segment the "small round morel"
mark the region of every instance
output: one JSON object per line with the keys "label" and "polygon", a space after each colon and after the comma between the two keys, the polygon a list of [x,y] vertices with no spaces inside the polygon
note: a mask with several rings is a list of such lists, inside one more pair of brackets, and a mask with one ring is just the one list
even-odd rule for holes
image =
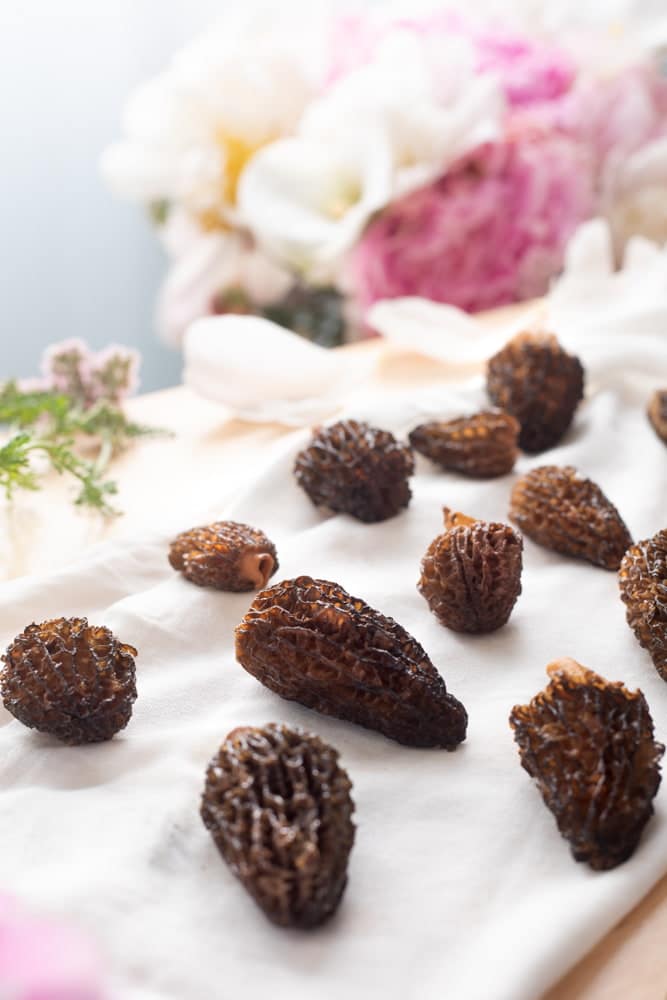
{"label": "small round morel", "polygon": [[657,390],[652,397],[647,410],[648,418],[656,434],[663,442],[667,443],[667,390]]}
{"label": "small round morel", "polygon": [[621,563],[619,574],[621,597],[626,606],[627,621],[641,646],[648,651],[660,676],[667,682],[667,530],[662,530],[651,538],[637,543],[629,548]]}
{"label": "small round morel", "polygon": [[518,455],[518,440],[520,425],[515,418],[499,410],[486,410],[469,416],[447,421],[434,421],[419,425],[408,436],[413,449],[431,460],[446,470],[452,470],[472,477],[489,478],[505,475],[511,471]]}
{"label": "small round morel", "polygon": [[24,725],[52,735],[66,744],[75,745],[108,740],[128,724],[136,697],[135,663],[136,649],[118,641],[107,627],[89,625],[86,618],[60,618],[37,624],[31,624],[11,643],[3,657],[4,667],[0,676],[0,689],[5,708]]}
{"label": "small round morel", "polygon": [[408,478],[414,472],[414,459],[410,448],[398,442],[390,432],[350,419],[316,430],[309,446],[298,454],[295,464],[295,474],[297,481],[315,505],[324,507],[336,513],[348,513],[363,522],[378,522],[393,516],[408,505],[411,495]]}
{"label": "small round morel", "polygon": [[469,633],[488,633],[505,625],[521,592],[522,555],[523,543],[521,535],[507,525],[473,519],[445,508],[445,532],[434,539],[424,556],[418,588],[441,623],[454,631]]}
{"label": "small round morel", "polygon": [[553,334],[534,332],[525,332],[514,337],[495,355],[489,360],[487,368],[487,391],[492,403],[517,418],[521,426],[519,445],[525,452],[538,453],[556,445],[570,426],[584,389],[584,370],[578,358],[565,352]]}
{"label": "small round morel", "polygon": [[546,667],[551,683],[528,704],[513,707],[509,720],[519,749],[522,766],[535,780],[546,805],[555,817],[561,835],[569,841],[574,858],[597,870],[613,868],[631,856],[653,811],[652,801],[660,784],[660,763],[665,747],[654,740],[653,722],[642,691],[629,692],[621,682],[612,683],[569,658],[562,658]]}
{"label": "small round morel", "polygon": [[518,478],[511,493],[510,518],[519,526],[523,533],[537,543],[559,553],[583,559],[609,570],[618,570],[625,551],[632,543],[631,536],[617,509],[593,481],[580,475],[573,466],[541,466]]}
{"label": "small round morel", "polygon": [[270,724],[260,728],[244,727],[232,730],[208,766],[200,813],[224,860],[272,922],[279,925],[310,928],[325,922],[337,909],[347,882],[347,864],[356,831],[351,817],[354,810],[349,777],[338,761],[338,752],[315,735],[286,725]]}
{"label": "small round morel", "polygon": [[191,529],[178,535],[171,544],[169,552],[169,561],[173,568],[181,572],[189,580],[195,584],[232,592],[241,592],[261,589],[276,571],[279,565],[275,546],[262,531],[236,521],[220,521],[210,525]]}

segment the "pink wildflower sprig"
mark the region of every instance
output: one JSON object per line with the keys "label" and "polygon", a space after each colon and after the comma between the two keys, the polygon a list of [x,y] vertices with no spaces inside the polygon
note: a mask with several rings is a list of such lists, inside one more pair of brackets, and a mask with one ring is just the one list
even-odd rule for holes
{"label": "pink wildflower sprig", "polygon": [[81,339],[70,339],[51,345],[44,353],[41,365],[43,378],[42,389],[60,392],[68,396],[78,405],[86,409],[101,401],[118,405],[138,388],[139,380],[140,355],[133,349],[118,345],[112,345],[99,352],[95,352]]}
{"label": "pink wildflower sprig", "polygon": [[[98,353],[91,351],[83,341],[70,340],[52,346],[43,356],[42,379],[10,380],[0,385],[0,426],[7,426],[14,434],[0,448],[0,489],[9,499],[19,490],[34,490],[40,488],[40,477],[48,468],[77,482],[79,490],[75,503],[108,515],[119,513],[109,504],[109,497],[117,492],[116,483],[105,478],[106,470],[112,458],[138,438],[167,432],[132,421],[120,405],[125,396],[136,387],[139,356],[134,350],[114,346]],[[34,462],[35,455],[41,460],[41,465]]]}

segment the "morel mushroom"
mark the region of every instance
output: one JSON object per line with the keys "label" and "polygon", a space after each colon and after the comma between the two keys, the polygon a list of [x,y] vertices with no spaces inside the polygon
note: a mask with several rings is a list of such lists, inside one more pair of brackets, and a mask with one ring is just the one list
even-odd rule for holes
{"label": "morel mushroom", "polygon": [[584,389],[584,370],[578,358],[565,352],[553,334],[525,332],[516,336],[489,360],[487,368],[487,391],[492,403],[517,418],[521,426],[519,445],[525,452],[538,453],[556,445],[570,426]]}
{"label": "morel mushroom", "polygon": [[350,793],[351,783],[345,770],[339,764],[337,752],[315,735],[283,725],[270,724],[261,728],[241,727],[231,732],[209,764],[201,806],[201,816],[225,861],[272,922],[284,926],[311,928],[328,919],[338,906],[347,882],[347,862],[354,841],[353,802]]}
{"label": "morel mushroom", "polygon": [[567,657],[550,664],[547,668],[551,680],[546,690],[536,695],[528,705],[514,707],[510,719],[524,769],[535,779],[545,803],[555,817],[560,833],[569,841],[574,860],[586,862],[595,870],[612,869],[631,856],[653,811],[652,801],[660,784],[660,763],[665,747],[654,740],[652,719],[642,691],[629,692],[621,683],[612,683]]}
{"label": "morel mushroom", "polygon": [[655,392],[650,401],[647,412],[648,418],[656,434],[663,442],[667,443],[667,390],[660,390]]}
{"label": "morel mushroom", "polygon": [[518,455],[518,438],[520,426],[515,418],[498,410],[485,410],[468,417],[463,417],[448,421],[433,421],[419,425],[408,436],[413,449],[431,460],[446,470],[452,470],[472,477],[489,478],[505,475],[511,471]]}
{"label": "morel mushroom", "polygon": [[24,725],[52,735],[66,744],[74,745],[108,740],[128,724],[136,698],[135,663],[136,649],[119,641],[107,627],[89,625],[86,618],[60,618],[28,626],[10,645],[3,657],[4,667],[0,676],[0,690],[5,707]]}
{"label": "morel mushroom", "polygon": [[641,541],[630,547],[622,560],[619,573],[621,597],[626,606],[627,620],[641,646],[648,651],[660,676],[667,682],[667,530],[662,530],[648,540]]}
{"label": "morel mushroom", "polygon": [[508,525],[477,520],[445,509],[445,532],[434,539],[424,556],[418,588],[442,624],[458,632],[479,633],[492,632],[507,623],[521,590],[522,554],[523,544],[521,536]]}
{"label": "morel mushroom", "polygon": [[178,535],[171,544],[169,552],[169,561],[173,568],[181,572],[190,581],[200,586],[213,587],[224,591],[239,592],[262,589],[279,567],[275,546],[262,531],[243,523],[232,521],[220,521],[207,526],[194,528]]}
{"label": "morel mushroom", "polygon": [[626,550],[633,541],[617,509],[594,482],[580,475],[574,467],[542,466],[532,470],[517,481],[511,495],[510,518],[518,524],[524,534],[539,544],[560,553],[583,559],[609,570],[617,570]]}
{"label": "morel mushroom", "polygon": [[236,655],[240,665],[275,693],[323,713],[365,726],[407,745],[453,749],[465,738],[468,716],[462,704],[448,692],[445,683],[418,642],[394,620],[380,613],[336,584],[304,576],[282,582],[258,594],[236,632]]}
{"label": "morel mushroom", "polygon": [[399,443],[391,433],[365,423],[349,420],[318,429],[314,434],[309,446],[298,454],[295,464],[295,473],[297,481],[315,505],[337,513],[347,513],[363,522],[378,522],[394,516],[408,505],[411,495],[408,478],[414,471],[414,461],[410,448]]}

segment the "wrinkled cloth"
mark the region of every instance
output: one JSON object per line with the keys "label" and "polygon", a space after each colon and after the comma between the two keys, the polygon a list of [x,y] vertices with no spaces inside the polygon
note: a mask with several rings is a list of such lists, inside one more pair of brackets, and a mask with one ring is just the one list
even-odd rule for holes
{"label": "wrinkled cloth", "polygon": [[[545,664],[568,655],[607,677],[644,690],[661,740],[667,739],[667,689],[625,622],[616,574],[549,552],[526,540],[522,592],[508,626],[484,638],[456,634],[440,626],[415,588],[421,558],[442,523],[443,504],[486,519],[505,519],[514,476],[544,462],[573,464],[599,484],[618,507],[636,540],[665,527],[667,455],[644,416],[650,391],[667,383],[664,337],[644,335],[640,354],[631,335],[580,347],[590,374],[587,395],[564,442],[543,456],[520,457],[515,474],[485,483],[443,473],[418,457],[411,506],[383,524],[367,525],[316,510],[296,485],[290,470],[308,432],[295,430],[280,443],[244,496],[218,508],[211,486],[202,498],[202,517],[228,515],[261,527],[278,546],[280,580],[305,573],[333,580],[404,625],[420,641],[470,715],[468,739],[456,752],[411,749],[344,722],[318,715],[267,691],[234,661],[233,632],[253,597],[199,589],[171,570],[165,556],[175,511],[157,511],[153,537],[93,548],[66,570],[3,585],[0,591],[0,642],[4,645],[29,622],[59,615],[87,615],[138,648],[138,700],[128,728],[107,744],[69,749],[26,729],[0,709],[0,820],[3,831],[0,885],[41,910],[73,917],[96,936],[110,965],[117,1000],[200,1000],[266,997],[410,1000],[534,1000],[596,943],[666,871],[667,788],[659,790],[654,815],[633,858],[612,872],[595,873],[574,862],[539,794],[521,767],[508,723],[509,711],[546,686]],[[197,814],[206,764],[232,727],[282,721],[310,729],[337,747],[353,781],[357,828],[346,893],[335,919],[311,934],[272,927],[224,864]],[[353,411],[403,435],[421,420],[473,410],[485,402],[479,364],[452,385],[366,398]]]}
{"label": "wrinkled cloth", "polygon": [[370,359],[325,349],[265,318],[246,315],[224,315],[199,318],[189,327],[184,340],[184,382],[199,395],[229,407],[236,415],[249,420],[263,422],[279,421],[289,426],[307,425],[331,415],[339,409],[352,390],[359,386],[371,373],[375,363]]}

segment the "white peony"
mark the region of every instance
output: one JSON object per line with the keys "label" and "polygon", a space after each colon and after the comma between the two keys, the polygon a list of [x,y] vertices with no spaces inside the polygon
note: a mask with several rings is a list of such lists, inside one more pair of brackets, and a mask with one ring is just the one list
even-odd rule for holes
{"label": "white peony", "polygon": [[123,196],[149,202],[163,201],[179,203],[209,229],[234,222],[237,184],[245,165],[259,148],[293,130],[316,87],[312,63],[323,27],[304,14],[299,20],[277,16],[274,6],[268,5],[249,14],[237,12],[176,56],[167,70],[140,89],[128,104],[124,118],[126,140],[108,149],[102,157],[102,172],[113,189]]}
{"label": "white peony", "polygon": [[642,236],[659,245],[667,243],[667,136],[663,136],[644,146],[621,162],[614,165],[607,180],[603,207],[611,228],[617,259],[621,257],[624,247],[634,235]]}
{"label": "white peony", "polygon": [[381,130],[348,130],[331,146],[303,137],[282,140],[269,146],[254,158],[241,179],[239,204],[242,218],[268,253],[311,280],[325,282],[334,278],[340,255],[357,239],[370,216],[385,205],[392,196],[392,160],[387,135]]}
{"label": "white peony", "polygon": [[396,29],[380,45],[372,62],[342,79],[305,111],[296,137],[265,147],[248,164],[239,183],[239,215],[269,252],[313,278],[333,275],[340,256],[354,243],[370,216],[398,196],[432,181],[465,152],[500,135],[504,101],[496,80],[475,74],[469,44],[458,38],[435,58],[427,41]]}
{"label": "white peony", "polygon": [[170,345],[180,346],[186,330],[193,321],[210,313],[216,295],[221,291],[238,288],[245,292],[253,303],[259,306],[269,305],[286,295],[293,282],[293,276],[252,244],[248,236],[240,232],[204,232],[183,212],[175,211],[162,230],[165,248],[172,259],[171,266],[159,293],[157,305],[157,326],[161,338]]}

